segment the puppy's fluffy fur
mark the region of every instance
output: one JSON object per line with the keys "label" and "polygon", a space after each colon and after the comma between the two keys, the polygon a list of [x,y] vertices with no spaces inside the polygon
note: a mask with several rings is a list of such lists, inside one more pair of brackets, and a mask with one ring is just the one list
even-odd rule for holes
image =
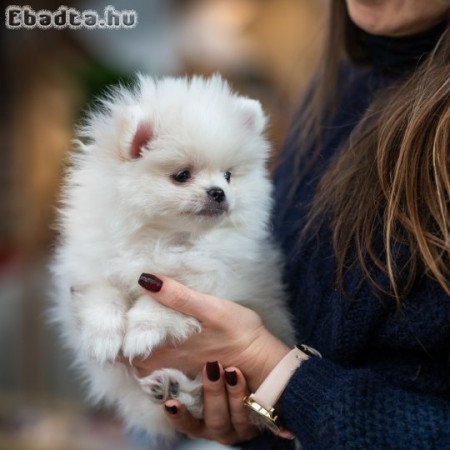
{"label": "puppy's fluffy fur", "polygon": [[92,113],[79,133],[78,151],[73,154],[71,167],[67,176],[60,214],[61,237],[52,268],[56,285],[54,315],[60,326],[66,344],[74,352],[76,365],[87,380],[91,397],[115,405],[129,425],[143,428],[152,433],[170,435],[171,431],[165,419],[160,403],[169,397],[178,398],[197,417],[202,416],[202,397],[200,379],[191,380],[175,369],[163,369],[138,382],[124,365],[114,362],[120,351],[128,358],[150,354],[153,348],[166,341],[183,341],[201,328],[196,319],[165,308],[152,300],[136,283],[142,272],[163,273],[199,291],[234,300],[257,311],[271,332],[290,343],[293,336],[288,314],[284,306],[279,253],[271,241],[268,226],[271,203],[271,187],[265,167],[269,146],[263,135],[266,119],[258,102],[235,94],[220,77],[183,79],[165,78],[158,81],[140,75],[134,89],[118,88],[101,102],[99,110]]}

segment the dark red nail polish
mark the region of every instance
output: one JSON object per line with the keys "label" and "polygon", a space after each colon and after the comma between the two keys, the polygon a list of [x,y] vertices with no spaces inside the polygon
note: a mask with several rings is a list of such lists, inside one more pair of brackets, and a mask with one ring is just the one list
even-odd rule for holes
{"label": "dark red nail polish", "polygon": [[174,415],[178,412],[178,410],[176,406],[175,405],[171,406],[169,406],[165,405],[165,409],[169,414]]}
{"label": "dark red nail polish", "polygon": [[232,370],[234,371],[225,371],[224,374],[225,379],[227,383],[231,386],[235,386],[237,383],[237,375],[236,371]]}
{"label": "dark red nail polish", "polygon": [[219,380],[220,376],[220,368],[217,361],[213,362],[207,362],[206,365],[206,369],[207,377],[210,381],[214,382]]}
{"label": "dark red nail polish", "polygon": [[142,273],[137,283],[145,289],[151,292],[159,292],[161,289],[163,284],[162,280],[151,274],[143,273]]}

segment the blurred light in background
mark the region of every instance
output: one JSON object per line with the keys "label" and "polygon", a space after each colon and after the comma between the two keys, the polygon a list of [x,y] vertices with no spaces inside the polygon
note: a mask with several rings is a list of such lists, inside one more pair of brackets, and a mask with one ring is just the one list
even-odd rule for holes
{"label": "blurred light in background", "polygon": [[[260,100],[271,117],[270,136],[276,151],[281,146],[294,108],[317,61],[324,28],[325,0],[138,0],[118,2],[87,1],[70,3],[79,10],[92,9],[101,13],[106,5],[111,4],[117,9],[135,9],[140,21],[134,30],[6,30],[4,26],[0,29],[0,118],[0,355],[0,449],[50,450],[55,449],[163,449],[142,439],[125,435],[119,423],[106,412],[91,408],[83,401],[82,388],[70,368],[70,356],[61,349],[55,335],[46,323],[45,312],[50,285],[46,267],[55,237],[52,225],[66,155],[70,148],[74,125],[82,116],[84,109],[111,83],[130,81],[137,70],[157,76],[220,72],[242,93]],[[54,1],[27,2],[34,9],[56,10],[61,3]],[[213,444],[179,442],[177,448],[213,450]]]}

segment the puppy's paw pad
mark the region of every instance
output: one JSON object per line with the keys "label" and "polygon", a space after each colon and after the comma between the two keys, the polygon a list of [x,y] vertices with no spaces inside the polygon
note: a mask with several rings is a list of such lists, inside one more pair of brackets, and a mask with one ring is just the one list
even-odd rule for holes
{"label": "puppy's paw pad", "polygon": [[151,399],[156,403],[163,403],[169,399],[177,399],[180,392],[180,385],[178,381],[171,378],[167,372],[162,371],[158,371],[143,379],[139,380],[140,383],[143,390],[149,394]]}
{"label": "puppy's paw pad", "polygon": [[128,329],[124,339],[122,352],[125,356],[131,359],[137,356],[145,358],[149,356],[152,350],[159,345],[165,340],[165,334],[159,330],[149,329],[149,324],[142,324],[144,325],[134,326]]}
{"label": "puppy's paw pad", "polygon": [[144,378],[138,380],[143,390],[149,394],[153,402],[161,404],[170,399],[178,399],[181,403],[185,405],[192,415],[197,418],[201,418],[203,411],[203,402],[201,376],[193,380],[189,378],[180,371],[173,369],[161,369]]}

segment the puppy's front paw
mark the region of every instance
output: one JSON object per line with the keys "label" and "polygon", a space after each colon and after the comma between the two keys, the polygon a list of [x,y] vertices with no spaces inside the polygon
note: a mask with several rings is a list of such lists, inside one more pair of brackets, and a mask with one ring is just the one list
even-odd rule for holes
{"label": "puppy's front paw", "polygon": [[127,313],[127,329],[122,350],[124,355],[130,359],[137,356],[144,358],[148,357],[151,353],[153,349],[166,341],[177,342],[182,342],[201,329],[199,322],[192,317],[188,317],[160,305],[147,297],[143,297],[138,299],[134,305]]}
{"label": "puppy's front paw", "polygon": [[128,328],[123,343],[122,353],[131,360],[133,357],[139,356],[145,359],[150,355],[151,351],[165,340],[165,334],[163,330],[156,328],[154,324],[143,321],[142,322],[132,323],[128,322]]}
{"label": "puppy's front paw", "polygon": [[203,413],[203,405],[202,386],[200,376],[193,380],[189,378],[181,372],[175,369],[162,369],[154,372],[147,377],[138,379],[141,386],[144,391],[149,394],[152,401],[161,404],[170,399],[177,399],[184,405],[194,417],[201,418]]}
{"label": "puppy's front paw", "polygon": [[72,288],[72,305],[75,323],[79,330],[79,337],[80,345],[86,357],[93,359],[102,364],[116,359],[120,350],[122,343],[126,325],[126,303],[123,293],[118,289],[112,285],[101,283]]}
{"label": "puppy's front paw", "polygon": [[125,321],[123,317],[116,316],[118,317],[111,317],[106,321],[96,326],[92,326],[86,327],[82,330],[81,335],[82,344],[86,351],[88,357],[97,361],[102,364],[109,362],[113,362],[117,357],[122,345],[125,325]]}

